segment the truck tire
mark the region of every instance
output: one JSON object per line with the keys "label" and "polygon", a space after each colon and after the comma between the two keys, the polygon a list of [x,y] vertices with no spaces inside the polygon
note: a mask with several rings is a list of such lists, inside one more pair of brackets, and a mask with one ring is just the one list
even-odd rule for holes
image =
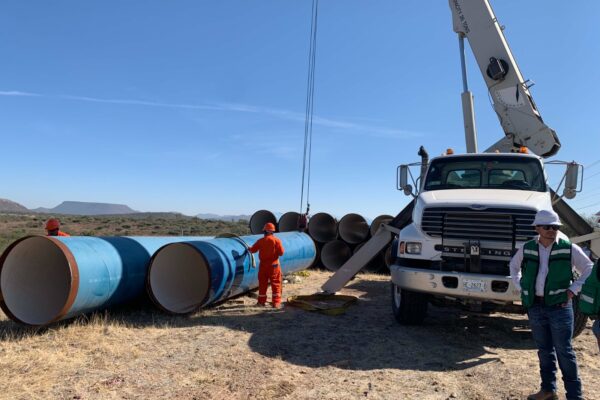
{"label": "truck tire", "polygon": [[579,300],[579,296],[574,296],[572,303],[574,314],[574,321],[573,338],[577,337],[585,329],[587,322],[588,316],[580,312],[578,306]]}
{"label": "truck tire", "polygon": [[393,283],[391,285],[392,308],[394,316],[398,323],[405,325],[417,325],[422,324],[427,314],[428,302],[428,295],[403,289]]}

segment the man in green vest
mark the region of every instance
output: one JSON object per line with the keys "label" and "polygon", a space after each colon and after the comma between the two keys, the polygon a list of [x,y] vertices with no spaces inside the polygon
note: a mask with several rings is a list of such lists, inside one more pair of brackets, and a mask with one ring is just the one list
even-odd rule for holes
{"label": "man in green vest", "polygon": [[598,261],[596,261],[591,274],[582,287],[579,302],[579,311],[595,320],[592,327],[592,331],[598,341],[599,351],[600,349],[600,266]]}
{"label": "man in green vest", "polygon": [[[530,400],[558,399],[556,391],[556,364],[557,358],[562,373],[567,399],[582,399],[581,382],[579,378],[576,356],[571,343],[574,324],[574,314],[572,306],[572,298],[579,293],[583,284],[591,272],[593,264],[580,247],[565,238],[559,237],[558,232],[561,223],[557,214],[551,210],[540,210],[536,215],[533,225],[539,236],[523,245],[511,260],[510,267],[513,283],[521,292],[522,305],[527,309],[533,338],[537,346],[540,367],[541,383],[540,391],[529,396]],[[573,272],[574,268],[581,276],[575,281]]]}

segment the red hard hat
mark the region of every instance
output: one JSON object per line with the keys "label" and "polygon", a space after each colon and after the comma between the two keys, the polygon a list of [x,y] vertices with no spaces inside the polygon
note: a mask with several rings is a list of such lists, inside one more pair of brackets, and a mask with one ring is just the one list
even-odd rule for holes
{"label": "red hard hat", "polygon": [[275,232],[276,229],[274,224],[269,222],[270,223],[266,223],[263,228],[263,231],[270,232]]}
{"label": "red hard hat", "polygon": [[46,222],[45,229],[49,231],[57,229],[59,229],[60,225],[60,224],[59,220],[55,218],[51,218]]}

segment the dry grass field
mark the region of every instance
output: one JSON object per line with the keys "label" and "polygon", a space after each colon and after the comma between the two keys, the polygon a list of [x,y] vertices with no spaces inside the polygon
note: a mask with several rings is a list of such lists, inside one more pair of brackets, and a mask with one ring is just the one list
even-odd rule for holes
{"label": "dry grass field", "polygon": [[[214,235],[226,232],[243,235],[250,234],[247,221],[231,222],[206,220],[170,213],[141,213],[115,216],[75,216],[71,215],[55,216],[60,219],[62,224],[61,229],[74,236],[197,236]],[[42,214],[6,214],[0,213],[0,253],[13,241],[27,235],[45,235],[44,222],[51,216]]]}
{"label": "dry grass field", "polygon": [[[502,314],[490,316],[463,315],[457,311],[434,308],[424,326],[404,327],[397,324],[391,314],[388,276],[364,274],[357,277],[343,292],[360,298],[344,315],[334,317],[311,313],[290,307],[278,310],[253,307],[256,299],[251,295],[237,298],[187,317],[165,315],[144,302],[56,324],[46,329],[34,330],[20,326],[2,317],[0,323],[0,398],[7,399],[414,399],[521,399],[538,387],[537,359],[525,317]],[[600,356],[589,327],[575,341],[586,399],[600,399]],[[311,270],[310,275],[298,283],[284,285],[284,296],[314,293],[331,273]]]}

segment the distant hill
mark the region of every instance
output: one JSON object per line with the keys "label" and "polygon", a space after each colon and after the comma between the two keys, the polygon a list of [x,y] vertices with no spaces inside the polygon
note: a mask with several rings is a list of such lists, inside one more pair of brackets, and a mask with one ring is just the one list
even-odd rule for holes
{"label": "distant hill", "polygon": [[10,200],[6,199],[0,199],[0,212],[30,212],[27,208],[20,204]]}
{"label": "distant hill", "polygon": [[[190,220],[196,217],[191,216],[187,216],[181,213],[177,212],[135,212],[131,214],[118,214],[119,217],[123,217],[135,219],[155,219],[178,220]],[[111,215],[105,215],[109,217],[113,215]]]}
{"label": "distant hill", "polygon": [[235,222],[240,220],[244,220],[249,221],[250,219],[250,215],[222,215],[207,213],[203,213],[205,214],[197,214],[196,217],[200,219],[211,220],[219,220],[224,221]]}
{"label": "distant hill", "polygon": [[38,208],[31,211],[43,213],[49,213],[71,215],[110,215],[133,214],[138,212],[125,205],[106,203],[85,202],[71,201],[65,201],[53,208]]}

